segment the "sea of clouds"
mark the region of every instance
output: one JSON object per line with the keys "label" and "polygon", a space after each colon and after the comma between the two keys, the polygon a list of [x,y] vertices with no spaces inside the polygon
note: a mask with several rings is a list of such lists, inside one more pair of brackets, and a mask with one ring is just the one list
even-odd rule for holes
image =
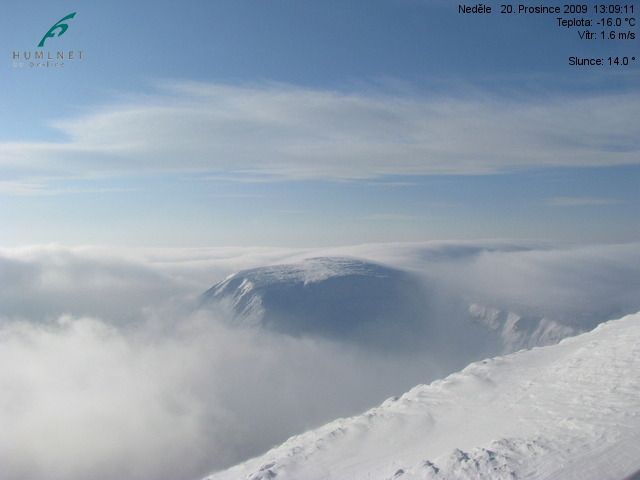
{"label": "sea of clouds", "polygon": [[[193,479],[258,454],[294,434],[340,416],[356,413],[418,383],[429,381],[458,367],[425,353],[388,352],[312,337],[295,337],[284,334],[229,326],[223,310],[198,311],[198,296],[214,283],[239,270],[323,255],[347,255],[380,262],[417,273],[442,298],[453,298],[543,316],[585,330],[605,320],[640,310],[640,245],[563,246],[502,242],[442,242],[438,243],[370,245],[325,249],[225,248],[199,249],[115,249],[87,247],[39,246],[0,250],[0,476],[4,479],[149,479],[160,480]],[[436,314],[448,315],[443,301]]]}

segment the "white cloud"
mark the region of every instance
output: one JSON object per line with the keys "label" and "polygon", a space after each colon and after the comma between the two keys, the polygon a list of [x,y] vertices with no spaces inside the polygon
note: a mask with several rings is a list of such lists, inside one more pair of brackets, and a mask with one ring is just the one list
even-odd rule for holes
{"label": "white cloud", "polygon": [[550,206],[567,207],[597,206],[614,205],[622,203],[621,201],[613,198],[585,197],[568,197],[564,196],[562,197],[555,197],[548,199],[546,203]]}
{"label": "white cloud", "polygon": [[296,432],[367,407],[373,401],[403,390],[431,373],[424,359],[409,366],[405,358],[384,358],[326,342],[231,329],[218,323],[215,318],[184,317],[165,319],[168,323],[144,323],[135,327],[117,328],[101,320],[65,316],[52,323],[0,322],[0,424],[0,467],[3,479],[42,478],[57,480],[97,479],[168,480],[199,478],[213,469],[224,467],[256,454]]}
{"label": "white cloud", "polygon": [[624,165],[638,163],[640,128],[636,121],[640,99],[636,94],[518,100],[508,100],[487,96],[482,100],[450,97],[437,98],[369,93],[345,93],[272,84],[252,87],[197,83],[184,83],[166,86],[155,95],[97,109],[79,117],[57,120],[54,125],[65,139],[59,142],[0,142],[0,168],[59,175],[134,174],[169,171],[200,172],[280,178],[362,179],[387,175],[452,174],[481,174],[535,167]]}
{"label": "white cloud", "polygon": [[375,214],[368,215],[364,217],[365,220],[385,222],[404,222],[416,220],[416,216],[404,214],[397,213],[379,213]]}
{"label": "white cloud", "polygon": [[50,179],[44,179],[40,181],[0,181],[0,195],[11,196],[47,196],[77,194],[94,194],[117,193],[132,191],[135,189],[118,187],[100,188],[52,187]]}
{"label": "white cloud", "polygon": [[0,181],[0,195],[19,196],[27,196],[42,195],[46,190],[46,184],[36,182],[14,181]]}
{"label": "white cloud", "polygon": [[570,248],[547,247],[524,250],[495,249],[462,256],[462,261],[452,261],[444,257],[441,261],[428,265],[429,276],[439,280],[450,291],[464,292],[467,297],[484,304],[496,304],[513,311],[540,315],[563,323],[589,329],[606,318],[614,318],[640,310],[640,300],[636,294],[640,289],[640,270],[636,267],[640,262],[640,243],[623,245],[586,246]]}

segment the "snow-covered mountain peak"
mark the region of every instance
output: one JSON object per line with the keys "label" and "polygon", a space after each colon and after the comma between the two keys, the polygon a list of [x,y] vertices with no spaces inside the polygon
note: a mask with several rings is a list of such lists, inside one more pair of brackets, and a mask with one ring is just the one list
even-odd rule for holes
{"label": "snow-covered mountain peak", "polygon": [[202,297],[202,306],[221,306],[227,310],[225,317],[234,326],[263,328],[292,336],[317,336],[355,343],[368,347],[428,351],[436,361],[446,358],[459,359],[455,369],[475,359],[500,353],[509,353],[524,348],[551,344],[581,331],[535,313],[519,314],[507,309],[494,308],[473,302],[461,295],[455,296],[442,290],[437,279],[418,278],[415,274],[384,265],[350,257],[314,257],[294,263],[261,267],[237,272],[210,288]]}
{"label": "snow-covered mountain peak", "polygon": [[318,257],[291,264],[269,266],[242,271],[230,276],[207,291],[202,298],[203,305],[220,304],[231,308],[234,324],[246,326],[258,326],[289,335],[316,335],[348,341],[357,341],[364,344],[379,343],[391,346],[401,341],[406,347],[415,341],[415,333],[422,328],[427,301],[424,288],[420,281],[409,273],[379,264],[348,257]]}
{"label": "snow-covered mountain peak", "polygon": [[223,281],[213,287],[209,292],[214,291],[219,294],[224,290],[237,287],[239,282],[249,281],[254,288],[262,288],[276,284],[289,283],[300,283],[304,284],[315,283],[334,277],[355,276],[383,277],[389,275],[393,270],[388,267],[350,257],[312,257],[296,263],[274,265],[250,269],[235,273],[229,276]]}

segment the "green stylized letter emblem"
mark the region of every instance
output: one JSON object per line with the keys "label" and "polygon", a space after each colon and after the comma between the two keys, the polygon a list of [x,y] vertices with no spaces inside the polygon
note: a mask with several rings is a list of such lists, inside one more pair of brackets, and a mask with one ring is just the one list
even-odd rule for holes
{"label": "green stylized letter emblem", "polygon": [[[67,15],[53,25],[43,37],[37,47],[43,47],[45,42],[47,38],[52,38],[56,36],[61,36],[67,31],[68,25],[63,21],[75,18],[76,12]],[[57,29],[60,32],[56,35],[55,33]]]}

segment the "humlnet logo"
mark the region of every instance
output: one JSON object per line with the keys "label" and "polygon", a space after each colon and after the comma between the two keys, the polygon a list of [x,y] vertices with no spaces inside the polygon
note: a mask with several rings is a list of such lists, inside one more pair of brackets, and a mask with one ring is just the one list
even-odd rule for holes
{"label": "humlnet logo", "polygon": [[38,50],[14,50],[12,53],[13,66],[16,68],[60,68],[72,61],[80,61],[84,59],[84,50],[44,50],[45,43],[49,46],[48,40],[59,38],[66,33],[69,28],[69,21],[75,18],[77,12],[72,12],[62,18],[50,27],[37,45]]}
{"label": "humlnet logo", "polygon": [[63,21],[69,20],[75,18],[76,12],[67,15],[53,25],[48,31],[42,38],[38,45],[39,48],[42,48],[44,46],[45,42],[48,38],[52,38],[56,36],[55,31],[59,30],[58,36],[62,36],[68,29],[68,25]]}

